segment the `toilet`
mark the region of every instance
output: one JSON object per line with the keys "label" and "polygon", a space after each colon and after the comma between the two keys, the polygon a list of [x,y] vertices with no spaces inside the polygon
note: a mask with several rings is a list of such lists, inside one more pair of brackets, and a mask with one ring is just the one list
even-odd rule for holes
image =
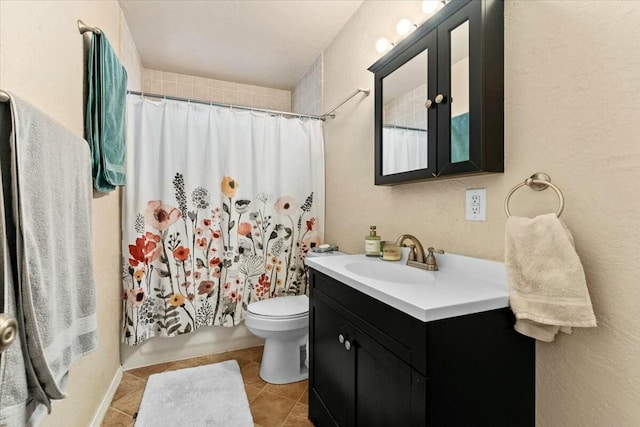
{"label": "toilet", "polygon": [[[265,339],[264,347],[260,371],[260,376],[264,381],[274,384],[284,384],[301,381],[308,378],[308,355],[307,351],[309,324],[309,299],[305,294],[296,296],[283,296],[255,302],[248,305],[246,313],[245,324],[248,330],[255,335]],[[344,253],[336,250],[326,252],[308,252],[307,257],[323,256],[344,255]]]}
{"label": "toilet", "polygon": [[255,335],[265,339],[264,347],[260,371],[260,376],[264,381],[274,384],[285,384],[304,380],[308,378],[308,368],[306,362],[306,348],[308,340],[309,322],[309,298],[305,295],[277,297],[249,304],[247,308],[245,323],[248,330]]}

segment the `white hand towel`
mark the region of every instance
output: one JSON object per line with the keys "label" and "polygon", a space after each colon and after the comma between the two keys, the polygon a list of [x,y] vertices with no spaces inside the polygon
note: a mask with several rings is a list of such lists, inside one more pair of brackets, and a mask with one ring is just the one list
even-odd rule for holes
{"label": "white hand towel", "polygon": [[573,237],[563,222],[553,213],[532,218],[510,217],[507,222],[505,237],[505,259],[511,307],[516,317],[515,329],[520,333],[545,342],[553,341],[558,332],[571,333],[571,327],[595,327],[596,323],[586,283],[583,267],[575,250]]}

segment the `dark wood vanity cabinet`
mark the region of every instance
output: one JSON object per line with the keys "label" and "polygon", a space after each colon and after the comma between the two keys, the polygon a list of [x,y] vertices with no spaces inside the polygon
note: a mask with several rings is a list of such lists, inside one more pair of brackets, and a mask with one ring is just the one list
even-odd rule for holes
{"label": "dark wood vanity cabinet", "polygon": [[425,323],[312,269],[310,275],[311,290],[310,311],[310,342],[309,417],[316,426],[534,426],[535,360],[534,341],[520,335],[513,330],[513,316],[508,308]]}
{"label": "dark wood vanity cabinet", "polygon": [[369,68],[375,75],[375,185],[389,185],[469,174],[504,172],[504,166],[504,17],[502,0],[451,0],[439,11],[427,20]]}

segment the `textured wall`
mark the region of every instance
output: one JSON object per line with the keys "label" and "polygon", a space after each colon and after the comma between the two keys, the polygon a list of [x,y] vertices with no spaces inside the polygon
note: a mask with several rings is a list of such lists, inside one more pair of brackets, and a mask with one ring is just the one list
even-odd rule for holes
{"label": "textured wall", "polygon": [[141,60],[127,22],[122,11],[120,11],[120,50],[119,55],[120,59],[127,71],[128,90],[141,91],[143,83],[143,69]]}
{"label": "textured wall", "polygon": [[[81,19],[89,25],[98,26],[104,30],[116,52],[120,45],[120,9],[115,1],[76,1],[72,2],[30,1],[1,1],[0,9],[0,87],[17,93],[79,135],[83,135],[84,121],[83,77],[85,72],[83,61],[83,38],[78,32],[76,20]],[[92,248],[78,248],[78,250],[93,250],[97,289],[99,340],[99,348],[90,355],[79,360],[72,367],[67,389],[68,399],[54,403],[52,414],[45,419],[43,426],[73,426],[84,427],[90,424],[119,366],[119,342],[121,291],[119,280],[121,267],[120,256],[119,191],[94,199]],[[131,81],[140,81],[140,70],[135,68],[135,47],[127,46],[129,62],[125,62]],[[131,59],[134,64],[129,68]]]}
{"label": "textured wall", "polygon": [[[363,252],[363,240],[370,224],[376,224],[383,239],[392,239],[405,232],[414,233],[424,244],[440,247],[451,252],[497,260],[503,260],[504,197],[511,187],[536,171],[546,171],[565,194],[566,206],[563,218],[572,231],[585,269],[598,323],[597,329],[579,330],[550,344],[537,344],[537,424],[541,426],[631,426],[640,424],[640,319],[638,308],[640,289],[637,285],[640,244],[640,201],[638,197],[640,170],[640,78],[640,1],[541,1],[507,0],[505,8],[505,173],[379,188],[373,185],[373,96],[349,102],[338,111],[335,119],[326,123],[327,195],[326,240],[350,252]],[[324,102],[330,106],[358,87],[373,87],[373,75],[366,70],[379,56],[373,46],[378,37],[389,36],[400,18],[419,14],[419,2],[375,2],[365,2],[324,53]],[[512,213],[531,216],[556,209],[555,194],[522,189],[512,196]],[[487,187],[488,215],[487,222],[466,222],[464,215],[464,189]]]}

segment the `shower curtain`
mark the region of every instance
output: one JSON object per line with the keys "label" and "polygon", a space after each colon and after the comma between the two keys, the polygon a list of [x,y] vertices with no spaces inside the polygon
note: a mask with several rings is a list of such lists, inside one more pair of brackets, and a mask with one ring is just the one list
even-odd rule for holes
{"label": "shower curtain", "polygon": [[385,175],[404,172],[428,167],[428,134],[426,130],[409,129],[383,126],[383,174]]}
{"label": "shower curtain", "polygon": [[137,345],[154,336],[174,336],[212,325],[235,326],[244,319],[246,307],[251,302],[284,295],[296,295],[308,292],[303,259],[308,250],[321,242],[323,235],[324,195],[324,157],[322,121],[269,115],[264,113],[167,100],[158,102],[129,95],[127,102],[127,182],[123,198],[123,341],[130,345]]}

